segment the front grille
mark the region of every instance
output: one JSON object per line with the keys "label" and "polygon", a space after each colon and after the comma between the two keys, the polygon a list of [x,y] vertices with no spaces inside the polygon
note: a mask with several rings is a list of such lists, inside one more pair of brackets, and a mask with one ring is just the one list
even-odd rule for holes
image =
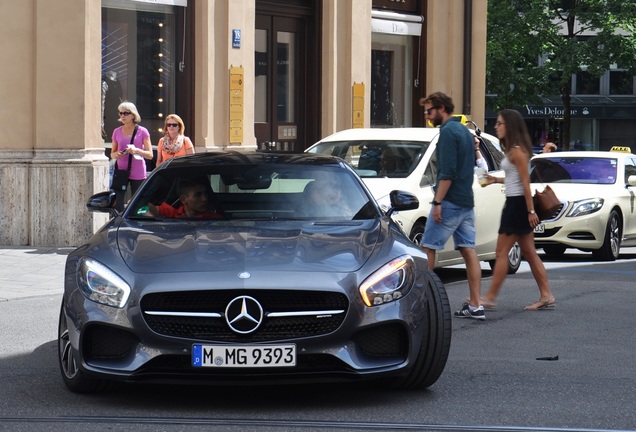
{"label": "front grille", "polygon": [[[348,307],[348,299],[343,293],[284,290],[240,291],[226,290],[216,291],[191,291],[148,294],[141,299],[141,306],[145,321],[152,330],[161,335],[202,340],[229,342],[259,342],[290,339],[328,334],[334,331],[343,323]],[[248,334],[237,334],[227,324],[224,315],[227,306],[234,298],[245,295],[255,298],[262,306],[265,318],[257,330]],[[311,312],[316,311],[317,315],[269,317],[266,315],[274,313]],[[218,317],[173,316],[169,313],[217,313]],[[342,310],[340,314],[318,316],[319,311]],[[148,311],[166,313],[159,315],[148,315]]]}
{"label": "front grille", "polygon": [[396,323],[391,324],[381,325],[364,330],[360,332],[355,336],[354,341],[363,352],[370,357],[397,357],[403,359],[407,359],[408,347],[408,337],[405,327]]}
{"label": "front grille", "polygon": [[83,355],[87,362],[98,360],[111,360],[124,358],[132,351],[139,341],[136,336],[126,331],[106,326],[98,325],[93,325],[84,330],[82,343]]}
{"label": "front grille", "polygon": [[543,221],[551,221],[556,219],[560,216],[561,212],[565,209],[566,206],[562,203],[557,209],[542,220]]}

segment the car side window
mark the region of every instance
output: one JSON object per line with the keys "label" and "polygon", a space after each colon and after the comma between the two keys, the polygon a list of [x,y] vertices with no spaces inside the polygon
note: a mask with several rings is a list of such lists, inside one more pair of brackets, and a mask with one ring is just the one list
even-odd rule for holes
{"label": "car side window", "polygon": [[626,185],[630,176],[636,176],[636,160],[632,158],[628,158],[630,159],[625,159],[625,181]]}
{"label": "car side window", "polygon": [[433,152],[422,177],[420,181],[420,187],[432,186],[436,184],[437,162],[437,155],[435,150]]}

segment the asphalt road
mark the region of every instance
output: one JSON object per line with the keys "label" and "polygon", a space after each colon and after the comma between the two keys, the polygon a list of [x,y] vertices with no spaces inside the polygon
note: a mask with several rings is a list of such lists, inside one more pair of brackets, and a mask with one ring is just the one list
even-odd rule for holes
{"label": "asphalt road", "polygon": [[[636,398],[634,284],[636,255],[629,252],[613,263],[580,262],[586,255],[569,254],[558,262],[546,262],[557,305],[555,311],[523,312],[523,306],[537,299],[538,291],[525,263],[519,273],[508,278],[501,292],[498,310],[487,313],[485,322],[453,319],[453,339],[448,364],[439,381],[426,391],[390,391],[377,386],[325,385],[282,387],[218,387],[128,386],[111,393],[83,396],[67,392],[58,373],[55,337],[61,295],[55,294],[0,302],[0,325],[3,332],[0,347],[0,431],[126,431],[188,431],[211,430],[219,431],[398,430],[636,430]],[[459,308],[468,290],[460,266],[438,271],[445,282],[453,308]],[[488,286],[490,271],[484,271],[484,290]]]}

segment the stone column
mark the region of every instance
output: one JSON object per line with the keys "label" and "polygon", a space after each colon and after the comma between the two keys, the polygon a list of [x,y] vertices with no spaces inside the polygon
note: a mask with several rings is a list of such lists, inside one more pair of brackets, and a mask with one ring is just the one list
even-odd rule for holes
{"label": "stone column", "polygon": [[341,1],[337,0],[323,0],[322,56],[322,75],[323,79],[322,92],[322,135],[327,136],[333,133],[353,126],[352,88],[354,83],[365,83],[364,120],[365,128],[370,126],[370,96],[371,56],[371,2],[366,0]]}
{"label": "stone column", "polygon": [[13,67],[0,69],[0,79],[5,82],[0,99],[0,112],[13,112],[13,132],[0,140],[0,180],[7,204],[0,206],[0,245],[78,246],[108,219],[104,214],[90,214],[84,205],[92,193],[108,189],[108,161],[105,155],[100,131],[101,93],[101,0],[26,0],[18,2],[2,2],[2,16],[12,17],[0,30],[1,50],[6,62]]}
{"label": "stone column", "polygon": [[[244,71],[243,142],[239,147],[245,149],[252,149],[256,147],[256,141],[254,133],[254,45],[255,11],[253,0],[216,0],[192,2],[196,21],[195,50],[196,54],[195,65],[195,81],[198,87],[195,91],[195,117],[199,135],[194,137],[194,141],[197,145],[197,152],[229,147],[229,71],[231,66],[242,66]],[[232,29],[241,29],[242,39],[240,48],[232,48]],[[199,149],[202,142],[205,149]]]}

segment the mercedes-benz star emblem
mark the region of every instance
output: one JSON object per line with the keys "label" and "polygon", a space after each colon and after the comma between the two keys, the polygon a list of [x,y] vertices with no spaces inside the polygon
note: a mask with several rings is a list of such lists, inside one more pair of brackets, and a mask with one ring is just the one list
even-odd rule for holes
{"label": "mercedes-benz star emblem", "polygon": [[226,320],[229,326],[234,332],[242,334],[247,334],[255,331],[260,325],[263,319],[263,309],[257,300],[249,296],[239,296],[231,301],[226,308],[225,313]]}

